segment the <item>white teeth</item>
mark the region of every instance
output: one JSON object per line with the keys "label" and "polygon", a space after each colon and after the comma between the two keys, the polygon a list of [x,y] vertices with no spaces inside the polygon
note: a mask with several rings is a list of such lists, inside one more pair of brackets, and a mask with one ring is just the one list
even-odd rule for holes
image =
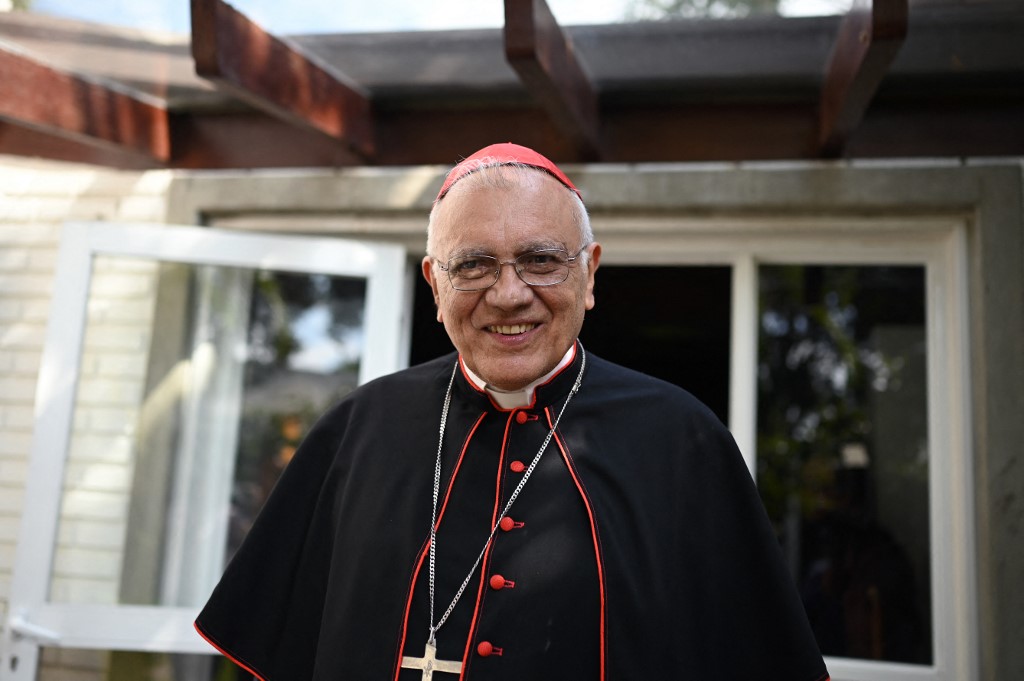
{"label": "white teeth", "polygon": [[536,324],[518,324],[514,325],[497,325],[488,327],[488,330],[492,332],[504,335],[516,335],[530,330],[536,327]]}

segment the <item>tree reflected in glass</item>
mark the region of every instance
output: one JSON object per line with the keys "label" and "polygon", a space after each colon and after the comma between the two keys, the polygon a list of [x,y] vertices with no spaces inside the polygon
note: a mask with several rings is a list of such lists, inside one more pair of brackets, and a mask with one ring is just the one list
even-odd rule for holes
{"label": "tree reflected in glass", "polygon": [[227,553],[229,558],[236,551],[279,476],[316,419],[357,385],[360,359],[362,353],[365,280],[340,277],[261,271],[255,274],[245,355],[244,393]]}
{"label": "tree reflected in glass", "polygon": [[928,664],[932,659],[928,500],[928,466],[924,267],[761,266],[758,398],[758,486],[799,588],[824,655]]}

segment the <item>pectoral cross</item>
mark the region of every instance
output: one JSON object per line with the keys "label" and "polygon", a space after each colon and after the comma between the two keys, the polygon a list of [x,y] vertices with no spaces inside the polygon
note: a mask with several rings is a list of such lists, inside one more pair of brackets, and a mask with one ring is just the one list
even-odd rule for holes
{"label": "pectoral cross", "polygon": [[432,681],[433,672],[441,672],[453,674],[460,674],[462,669],[461,661],[436,660],[436,644],[428,640],[425,649],[424,657],[419,658],[403,656],[401,664],[401,668],[422,669],[422,681]]}

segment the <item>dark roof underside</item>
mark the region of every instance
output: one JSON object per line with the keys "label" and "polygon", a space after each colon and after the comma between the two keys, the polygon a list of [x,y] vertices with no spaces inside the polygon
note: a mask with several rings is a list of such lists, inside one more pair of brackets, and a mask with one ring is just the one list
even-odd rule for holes
{"label": "dark roof underside", "polygon": [[506,0],[506,29],[409,33],[313,35],[284,38],[268,34],[220,0],[197,0],[191,40],[19,13],[0,13],[0,153],[47,157],[126,167],[185,167],[192,168],[444,164],[494,141],[517,141],[562,161],[634,162],[1024,155],[1024,5],[1014,1],[906,6],[906,0],[875,0],[874,16],[665,21],[598,26],[558,27],[541,1]]}

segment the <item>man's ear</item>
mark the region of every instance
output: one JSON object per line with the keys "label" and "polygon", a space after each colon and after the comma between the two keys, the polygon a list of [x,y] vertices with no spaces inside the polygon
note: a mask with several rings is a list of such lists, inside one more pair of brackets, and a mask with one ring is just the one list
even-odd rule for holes
{"label": "man's ear", "polygon": [[590,310],[595,306],[594,288],[595,282],[595,273],[599,266],[601,254],[601,248],[600,244],[595,242],[588,247],[589,253],[587,277],[588,277],[586,293],[586,304],[585,309]]}
{"label": "man's ear", "polygon": [[421,263],[421,270],[424,278],[431,287],[435,304],[437,321],[443,323],[442,313],[439,298],[438,286],[436,280],[432,258],[429,255],[424,257]]}

